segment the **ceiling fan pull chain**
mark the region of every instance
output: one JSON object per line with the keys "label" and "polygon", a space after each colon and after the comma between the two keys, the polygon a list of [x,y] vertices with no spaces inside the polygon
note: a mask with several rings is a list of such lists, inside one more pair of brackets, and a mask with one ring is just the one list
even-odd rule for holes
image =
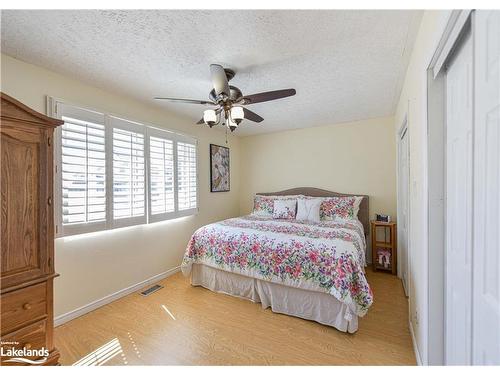
{"label": "ceiling fan pull chain", "polygon": [[228,138],[227,140],[228,131],[227,133],[228,128],[226,126],[225,133],[225,139],[226,137],[225,143],[228,144]]}

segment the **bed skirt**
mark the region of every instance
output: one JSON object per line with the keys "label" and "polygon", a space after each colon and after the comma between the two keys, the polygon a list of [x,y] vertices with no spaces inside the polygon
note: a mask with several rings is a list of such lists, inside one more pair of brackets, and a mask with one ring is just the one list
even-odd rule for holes
{"label": "bed skirt", "polygon": [[243,298],[261,304],[263,309],[270,307],[273,312],[280,313],[318,322],[322,324],[334,327],[343,332],[355,333],[358,328],[358,317],[350,311],[348,307],[334,297],[325,293],[304,290],[252,278],[217,269],[201,264],[193,264],[191,272],[191,285],[196,286],[201,286],[213,291]]}

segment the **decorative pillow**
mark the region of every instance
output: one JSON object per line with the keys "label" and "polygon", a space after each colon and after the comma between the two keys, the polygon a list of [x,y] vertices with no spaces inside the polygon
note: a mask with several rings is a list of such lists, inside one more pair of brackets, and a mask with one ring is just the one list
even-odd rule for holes
{"label": "decorative pillow", "polygon": [[301,197],[297,199],[297,209],[296,220],[305,221],[316,222],[320,222],[320,207],[323,200],[322,198],[305,197]]}
{"label": "decorative pillow", "polygon": [[294,219],[296,214],[297,200],[295,199],[276,199],[274,202],[274,208],[272,217],[276,219]]}
{"label": "decorative pillow", "polygon": [[364,197],[351,196],[353,197],[335,197],[325,198],[321,204],[320,215],[321,220],[349,219],[357,218],[357,215],[359,210],[359,206],[363,198]]}
{"label": "decorative pillow", "polygon": [[255,195],[254,199],[254,203],[253,214],[258,216],[271,217],[273,216],[274,204],[274,198],[268,196],[256,195]]}
{"label": "decorative pillow", "polygon": [[275,200],[292,200],[296,202],[296,200],[300,195],[268,196],[260,195],[256,194],[254,198],[254,203],[253,214],[257,216],[268,217],[272,217],[273,213],[274,203]]}

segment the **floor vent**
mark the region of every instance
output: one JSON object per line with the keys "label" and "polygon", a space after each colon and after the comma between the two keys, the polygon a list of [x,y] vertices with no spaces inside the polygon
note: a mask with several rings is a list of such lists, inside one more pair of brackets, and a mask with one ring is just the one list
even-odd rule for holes
{"label": "floor vent", "polygon": [[140,294],[144,296],[147,296],[153,293],[162,288],[164,287],[160,285],[155,285],[141,292]]}

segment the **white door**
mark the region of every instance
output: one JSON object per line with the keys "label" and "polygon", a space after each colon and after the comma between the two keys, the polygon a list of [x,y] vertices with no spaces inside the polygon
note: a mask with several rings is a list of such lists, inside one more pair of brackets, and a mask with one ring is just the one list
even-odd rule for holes
{"label": "white door", "polygon": [[475,18],[475,104],[475,128],[474,229],[473,330],[473,364],[484,365],[500,365],[500,359],[500,165],[500,11],[475,11]]}
{"label": "white door", "polygon": [[446,364],[457,365],[471,364],[471,287],[472,274],[471,257],[472,233],[472,137],[473,122],[472,59],[472,39],[469,32],[450,61],[446,75],[447,106],[446,173],[446,259],[446,293],[445,356]]}
{"label": "white door", "polygon": [[408,294],[408,269],[409,271],[408,261],[409,257],[408,252],[408,220],[409,178],[409,155],[408,132],[406,126],[402,132],[399,144],[399,169],[398,173],[399,179],[399,203],[399,212],[400,216],[398,219],[398,244],[400,260],[399,264],[402,281],[406,297]]}

